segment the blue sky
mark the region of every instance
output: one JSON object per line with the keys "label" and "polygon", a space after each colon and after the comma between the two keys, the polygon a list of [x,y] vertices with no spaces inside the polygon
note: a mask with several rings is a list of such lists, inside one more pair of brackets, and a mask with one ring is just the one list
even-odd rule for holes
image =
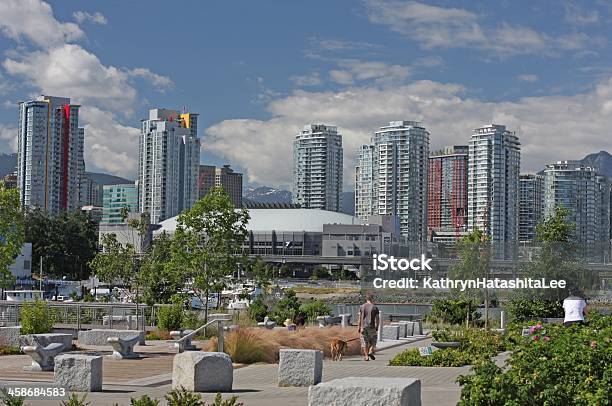
{"label": "blue sky", "polygon": [[14,148],[17,102],[41,93],[69,97],[82,104],[81,119],[86,128],[86,162],[88,169],[135,178],[139,121],[151,107],[183,108],[199,113],[203,163],[230,163],[246,173],[250,183],[287,187],[291,180],[291,139],[303,125],[315,121],[338,126],[344,137],[345,187],[352,188],[355,156],[359,144],[367,142],[371,133],[390,119],[420,119],[431,132],[431,148],[467,142],[473,128],[491,122],[505,124],[519,135],[523,145],[522,170],[534,171],[555,160],[576,158],[610,147],[612,116],[612,56],[610,40],[612,6],[607,1],[424,1],[367,0],[290,2],[286,1],[71,1],[3,0],[0,4],[0,151],[9,152]]}

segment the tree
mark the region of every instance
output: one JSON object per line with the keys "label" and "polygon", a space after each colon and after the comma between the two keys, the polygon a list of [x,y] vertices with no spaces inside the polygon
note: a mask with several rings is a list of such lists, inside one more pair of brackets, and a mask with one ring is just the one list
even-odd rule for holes
{"label": "tree", "polygon": [[[481,230],[477,229],[458,241],[457,245],[459,262],[451,268],[451,275],[452,279],[461,279],[465,280],[481,278],[486,278],[489,273],[491,250],[489,239]],[[469,304],[473,300],[480,300],[480,290],[466,290],[463,295]],[[485,326],[488,327],[488,308],[489,304],[488,289],[485,287]],[[468,307],[466,314],[466,322],[469,322],[469,316],[472,310]]]}
{"label": "tree", "polygon": [[[2,294],[4,289],[12,286],[15,280],[8,268],[14,261],[21,251],[24,241],[24,217],[23,212],[20,206],[18,189],[6,189],[0,184],[0,289]],[[0,299],[4,296],[0,293]]]}
{"label": "tree", "polygon": [[60,277],[66,276],[72,279],[85,279],[90,273],[89,263],[97,253],[97,226],[90,216],[83,214],[78,211],[60,213],[56,215],[50,214],[40,209],[27,210],[25,217],[25,233],[26,241],[32,242],[33,255],[32,270],[38,270],[42,259],[45,274]]}
{"label": "tree", "polygon": [[135,253],[134,248],[131,244],[122,245],[117,239],[116,234],[103,234],[101,244],[104,250],[98,253],[90,263],[91,268],[98,279],[111,285],[120,283],[130,288],[135,277],[132,261]]}
{"label": "tree", "polygon": [[273,277],[273,268],[266,263],[262,258],[259,256],[247,262],[247,266],[245,268],[245,273],[247,277],[253,281],[255,286],[264,290],[271,284],[271,280]]}
{"label": "tree", "polygon": [[158,303],[170,303],[172,296],[183,289],[186,281],[184,275],[170,263],[172,256],[172,239],[168,234],[164,232],[154,240],[148,249],[140,267],[139,274],[139,284],[142,288],[142,295],[145,302],[149,304]]}
{"label": "tree", "polygon": [[197,201],[193,207],[179,216],[172,246],[172,257],[171,266],[181,270],[185,276],[192,280],[192,285],[195,291],[205,305],[205,321],[208,316],[208,304],[211,293],[215,292],[228,275],[232,275],[244,261],[239,254],[243,243],[248,235],[246,225],[249,219],[248,210],[236,210],[228,194],[220,186],[211,189],[205,197]]}
{"label": "tree", "polygon": [[576,248],[573,241],[575,225],[567,220],[571,210],[563,207],[557,207],[552,215],[542,221],[536,228],[536,234],[538,245],[538,249],[532,261],[526,265],[523,271],[527,277],[566,280],[566,289],[547,289],[542,292],[529,291],[523,292],[525,298],[531,300],[537,294],[549,300],[560,301],[571,293],[579,294],[583,291],[586,273],[576,260]]}

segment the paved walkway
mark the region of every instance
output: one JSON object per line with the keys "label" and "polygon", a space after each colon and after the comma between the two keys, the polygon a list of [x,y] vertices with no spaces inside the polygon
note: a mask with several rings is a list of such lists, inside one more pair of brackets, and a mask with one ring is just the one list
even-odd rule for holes
{"label": "paved walkway", "polygon": [[[469,373],[469,367],[449,368],[425,367],[396,367],[388,366],[388,361],[394,356],[405,349],[429,345],[432,339],[423,336],[418,341],[406,342],[384,342],[377,354],[376,361],[363,361],[361,357],[345,357],[340,363],[325,359],[323,370],[323,381],[349,376],[374,377],[398,377],[417,378],[421,380],[423,405],[455,405],[459,399],[460,389],[455,382],[457,376]],[[129,405],[131,398],[139,397],[143,394],[162,399],[171,388],[171,361],[174,354],[168,352],[168,345],[164,343],[148,343],[146,352],[151,354],[140,360],[104,360],[104,392],[88,394],[87,400],[93,405]],[[306,405],[308,388],[289,388],[277,386],[277,364],[257,364],[234,369],[234,385],[235,393],[246,406]],[[0,357],[0,387],[52,387],[52,373],[47,372],[32,375],[17,373],[15,367],[29,363],[27,356]],[[46,399],[42,400],[28,399],[26,404],[39,406],[58,405],[59,399]],[[210,402],[215,395],[207,394],[203,397]],[[129,375],[134,377],[130,379],[121,378]]]}

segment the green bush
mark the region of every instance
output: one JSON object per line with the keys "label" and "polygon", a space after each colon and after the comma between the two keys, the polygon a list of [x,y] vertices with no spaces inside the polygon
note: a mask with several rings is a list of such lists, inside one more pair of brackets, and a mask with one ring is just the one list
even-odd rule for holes
{"label": "green bush", "polygon": [[324,303],[323,301],[319,300],[311,300],[310,302],[302,304],[299,308],[299,313],[303,314],[311,321],[315,321],[317,316],[330,315],[331,313],[331,308]]}
{"label": "green bush", "polygon": [[540,320],[543,318],[557,318],[564,317],[564,311],[560,302],[556,301],[537,299],[513,299],[506,304],[505,306],[513,320],[517,321]]}
{"label": "green bush", "polygon": [[434,339],[439,342],[458,341],[460,344],[458,348],[450,348],[442,350],[434,350],[431,356],[421,356],[418,349],[413,349],[407,350],[397,355],[391,360],[389,364],[395,366],[438,366],[447,367],[451,366],[455,367],[474,364],[489,359],[505,349],[505,344],[501,336],[497,333],[478,329],[471,328],[456,331],[440,330],[434,332]]}
{"label": "green bush", "polygon": [[15,396],[10,394],[7,388],[3,388],[1,389],[0,390],[0,402],[5,405],[8,406],[20,406],[24,405],[24,402],[25,398],[23,397]]}
{"label": "green bush", "polygon": [[159,404],[159,400],[155,399],[151,399],[148,395],[142,395],[141,397],[137,399],[133,398],[130,399],[130,402],[131,406],[158,406]]}
{"label": "green bush", "polygon": [[300,306],[300,302],[297,296],[295,291],[291,289],[285,289],[283,293],[284,293],[284,297],[280,300],[278,302],[274,310],[269,317],[277,322],[277,324],[282,325],[286,319],[293,320],[298,313]]}
{"label": "green bush", "polygon": [[158,309],[157,320],[157,327],[162,330],[171,331],[181,329],[184,317],[184,311],[183,307],[184,299],[183,295],[176,294],[171,297],[172,304],[168,306],[163,306]]}
{"label": "green bush", "polygon": [[52,331],[54,318],[52,316],[49,307],[44,301],[38,300],[31,302],[25,302],[20,311],[21,327],[21,334],[38,334],[49,333]]}
{"label": "green bush", "polygon": [[213,402],[213,403],[208,404],[207,406],[240,406],[244,405],[242,403],[238,403],[238,396],[233,395],[229,398],[225,400],[223,400],[221,394],[217,393]]}
{"label": "green bush", "polygon": [[86,402],[86,398],[87,396],[85,393],[82,398],[79,398],[78,394],[76,393],[72,393],[69,398],[65,401],[61,401],[61,406],[86,406],[90,404],[90,402]]}
{"label": "green bush", "polygon": [[507,363],[510,368],[500,368],[490,361],[485,360],[475,366],[473,375],[459,376],[458,381],[462,388],[460,405],[488,404],[493,405],[503,404],[514,405],[611,405],[609,391],[612,386],[612,316],[590,315],[585,325],[573,325],[567,328],[560,325],[533,325],[531,335],[518,341]]}
{"label": "green bush", "polygon": [[188,311],[186,310],[183,312],[181,324],[182,329],[190,329],[194,330],[200,327],[204,324],[203,320],[199,318],[199,311]]}
{"label": "green bush", "polygon": [[175,389],[168,393],[165,397],[168,406],[205,406],[203,401],[200,395],[192,392],[182,387]]}
{"label": "green bush", "polygon": [[265,317],[268,313],[268,306],[264,302],[262,297],[258,296],[257,298],[253,300],[248,309],[249,317],[254,321],[259,322],[263,321]]}
{"label": "green bush", "polygon": [[427,316],[427,321],[447,323],[455,325],[465,324],[469,308],[471,322],[480,318],[480,315],[477,311],[477,305],[473,300],[459,299],[446,299],[444,300],[438,300],[434,301],[431,311]]}

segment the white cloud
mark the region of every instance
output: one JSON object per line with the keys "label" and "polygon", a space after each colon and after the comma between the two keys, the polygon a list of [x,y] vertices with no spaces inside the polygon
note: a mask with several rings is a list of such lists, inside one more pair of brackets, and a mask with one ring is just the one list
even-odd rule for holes
{"label": "white cloud", "polygon": [[171,88],[174,84],[172,80],[169,77],[157,74],[153,72],[147,68],[135,68],[128,71],[129,75],[133,77],[139,77],[147,80],[155,86],[160,90]]}
{"label": "white cloud", "polygon": [[357,50],[377,49],[379,46],[375,44],[366,42],[356,41],[350,41],[335,39],[328,39],[316,37],[309,38],[310,47],[315,51],[334,51]]}
{"label": "white cloud", "polygon": [[2,0],[0,3],[0,30],[8,37],[15,40],[20,41],[25,38],[42,47],[56,46],[67,41],[73,41],[84,36],[83,32],[75,23],[61,23],[54,18],[52,9],[50,5],[40,0]]}
{"label": "white cloud", "polygon": [[568,96],[549,96],[524,98],[511,102],[491,102],[465,97],[463,86],[426,81],[419,81],[399,86],[388,87],[375,85],[351,88],[337,92],[316,92],[296,91],[290,96],[274,99],[267,108],[273,118],[266,120],[225,120],[206,129],[208,137],[204,147],[248,169],[249,182],[287,186],[291,183],[292,151],[292,140],[302,126],[308,123],[315,122],[337,125],[343,136],[345,171],[345,184],[352,189],[355,159],[359,145],[369,142],[372,132],[389,121],[403,119],[422,121],[431,133],[431,148],[467,143],[473,128],[492,122],[505,125],[516,132],[522,144],[522,167],[524,171],[540,170],[547,163],[562,159],[580,158],[589,153],[608,148],[612,118],[612,78],[597,84],[592,91]]}
{"label": "white cloud", "polygon": [[4,152],[6,153],[13,152],[17,152],[17,128],[10,126],[5,125],[0,123],[0,152]]}
{"label": "white cloud", "polygon": [[290,79],[295,85],[300,86],[314,86],[319,85],[323,82],[318,72],[313,72],[306,75],[298,75],[290,77]]}
{"label": "white cloud", "polygon": [[599,12],[596,10],[585,10],[581,8],[578,4],[572,1],[567,1],[565,8],[565,19],[569,24],[577,26],[599,24]]}
{"label": "white cloud", "polygon": [[84,153],[87,171],[101,171],[118,175],[131,179],[136,179],[138,172],[137,161],[139,136],[140,132],[138,128],[122,125],[117,121],[117,117],[113,114],[95,107],[83,105],[80,112],[80,121],[85,129],[85,149]]}
{"label": "white cloud", "polygon": [[388,26],[392,30],[415,40],[424,48],[472,48],[493,53],[499,57],[505,57],[524,54],[554,55],[562,51],[583,49],[589,46],[598,46],[605,40],[601,38],[590,38],[586,34],[577,32],[553,37],[528,27],[495,22],[491,27],[482,24],[483,17],[464,9],[433,6],[414,1],[402,2],[395,0],[365,0],[369,15],[370,21]]}
{"label": "white cloud", "polygon": [[518,76],[517,79],[520,82],[526,82],[533,83],[538,81],[539,79],[537,75],[535,74],[522,74]]}
{"label": "white cloud", "polygon": [[104,65],[95,54],[89,52],[78,45],[72,44],[63,45],[43,51],[38,51],[27,54],[20,60],[6,59],[2,65],[9,74],[23,76],[44,94],[69,97],[80,103],[97,105],[113,111],[121,111],[127,115],[131,114],[137,93],[134,87],[130,85],[128,73],[118,67]]}
{"label": "white cloud", "polygon": [[108,22],[107,18],[99,12],[95,12],[92,14],[88,12],[82,11],[75,11],[72,16],[81,24],[87,21],[90,21],[95,24],[102,25],[106,25]]}
{"label": "white cloud", "polygon": [[378,61],[363,61],[352,59],[338,60],[338,66],[343,69],[334,69],[329,72],[331,78],[334,82],[345,85],[349,85],[359,81],[374,80],[388,82],[398,82],[407,78],[411,72],[411,68],[407,66],[397,65],[392,65]]}

